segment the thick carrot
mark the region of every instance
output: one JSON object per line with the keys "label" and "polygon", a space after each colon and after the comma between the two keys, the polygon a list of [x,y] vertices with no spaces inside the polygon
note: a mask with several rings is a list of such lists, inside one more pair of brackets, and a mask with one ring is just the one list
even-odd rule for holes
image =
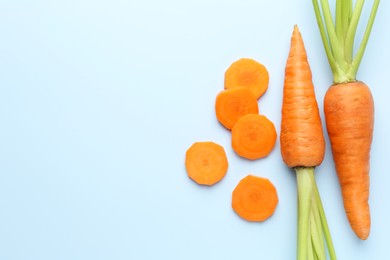
{"label": "thick carrot", "polygon": [[277,136],[276,130],[273,123],[266,117],[262,115],[256,114],[249,114],[239,119],[232,129],[232,146],[235,152],[242,157],[253,160],[265,157],[271,152],[275,144]]}
{"label": "thick carrot", "polygon": [[258,105],[257,100],[253,93],[249,89],[245,88],[235,88],[231,89],[225,90],[219,93],[216,98],[215,108],[217,120],[228,129],[231,129],[237,121],[241,117],[248,114],[258,114]]}
{"label": "thick carrot", "polygon": [[260,222],[265,220],[272,216],[275,210],[278,203],[278,199],[277,192],[275,187],[268,179],[255,176],[249,175],[242,179],[235,188],[232,194],[232,207],[235,212],[242,218],[248,221],[256,222]]}
{"label": "thick carrot", "polygon": [[225,80],[224,85],[225,89],[240,87],[245,87],[250,89],[254,94],[256,98],[260,98],[266,91],[268,87],[269,79],[269,75],[267,70],[265,66],[256,61],[252,59],[246,58],[242,58],[232,63],[225,73]]}
{"label": "thick carrot", "polygon": [[325,150],[325,144],[319,112],[312,81],[312,76],[303,40],[297,26],[295,26],[291,40],[291,45],[285,71],[285,76],[283,97],[281,131],[280,137],[281,151],[284,162],[296,172],[298,191],[298,245],[297,252],[299,260],[314,259],[314,254],[320,259],[326,259],[326,253],[323,245],[326,240],[331,258],[335,260],[335,255],[329,231],[314,177],[314,167],[320,165],[323,161]]}
{"label": "thick carrot", "polygon": [[356,75],[366,47],[380,1],[374,0],[367,26],[361,43],[355,55],[352,50],[355,44],[355,36],[363,7],[364,1],[356,1],[354,5],[352,0],[336,0],[336,22],[333,23],[328,1],[322,0],[320,5],[317,0],[313,0],[313,5],[324,46],[333,75],[333,84],[326,93],[324,101],[324,110],[327,128],[337,173],[342,191],[344,206],[348,220],[355,234],[361,239],[365,240],[369,237],[371,221],[368,202],[369,196],[369,175],[371,142],[373,137],[374,113],[374,102],[368,86],[362,82],[356,80]]}
{"label": "thick carrot", "polygon": [[331,143],[336,169],[341,186],[345,209],[347,216],[352,228],[360,239],[366,239],[370,232],[370,213],[368,201],[369,195],[369,163],[371,142],[373,137],[374,115],[374,105],[371,93],[367,85],[359,81],[350,83],[333,85],[326,94],[324,104],[327,128]]}
{"label": "thick carrot", "polygon": [[226,174],[228,167],[228,163],[227,159],[226,154],[223,147],[213,142],[195,142],[186,152],[185,164],[188,175],[190,178],[199,184],[204,185],[212,185],[220,181]]}

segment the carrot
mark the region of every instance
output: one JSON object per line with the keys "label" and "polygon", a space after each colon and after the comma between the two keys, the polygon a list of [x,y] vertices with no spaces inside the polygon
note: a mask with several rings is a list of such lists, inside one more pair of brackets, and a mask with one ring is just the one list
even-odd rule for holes
{"label": "carrot", "polygon": [[190,178],[199,184],[204,185],[212,185],[220,181],[226,174],[228,167],[228,163],[227,159],[226,154],[223,147],[213,142],[195,142],[186,152],[185,164],[188,175]]}
{"label": "carrot", "polygon": [[324,101],[324,111],[327,129],[330,140],[335,166],[342,192],[344,206],[347,217],[352,229],[359,238],[363,240],[368,239],[371,224],[369,204],[369,175],[371,142],[373,137],[374,115],[374,103],[369,87],[364,83],[355,78],[364,53],[371,32],[380,0],[374,0],[367,26],[362,40],[356,53],[352,53],[355,42],[355,37],[364,1],[360,0],[356,1],[354,6],[352,0],[336,0],[336,22],[333,23],[328,1],[322,0],[320,6],[317,0],[313,0],[313,5],[317,21],[327,57],[333,74],[333,84],[326,93]]}
{"label": "carrot", "polygon": [[325,107],[326,123],[332,147],[333,155],[339,180],[342,188],[342,193],[344,200],[344,204],[347,216],[352,228],[361,239],[366,239],[370,231],[370,213],[368,201],[369,195],[369,160],[371,143],[373,135],[374,117],[374,105],[370,90],[363,82],[357,81],[352,83],[338,84],[331,87],[327,93],[325,99]]}
{"label": "carrot", "polygon": [[256,114],[249,114],[239,119],[232,129],[232,146],[235,152],[242,157],[253,160],[265,157],[271,152],[275,144],[277,136],[276,130],[273,123],[266,117],[262,115]]}
{"label": "carrot", "polygon": [[248,114],[258,114],[258,106],[257,99],[251,91],[246,88],[235,88],[227,90],[221,91],[216,98],[215,108],[216,114],[218,121],[228,129],[231,129],[237,121],[241,117]]}
{"label": "carrot", "polygon": [[242,218],[248,221],[257,222],[265,221],[267,219],[272,216],[275,210],[278,203],[278,199],[277,192],[275,187],[268,179],[255,176],[249,175],[242,179],[235,188],[232,194],[232,207],[235,212]]}
{"label": "carrot", "polygon": [[245,87],[250,89],[257,98],[259,98],[264,94],[268,87],[269,79],[269,75],[267,70],[265,66],[252,59],[246,58],[242,58],[232,63],[225,73],[225,77],[224,88],[229,89],[239,87]]}
{"label": "carrot", "polygon": [[315,167],[321,164],[324,158],[325,148],[325,144],[321,121],[312,81],[312,76],[303,40],[297,26],[295,26],[291,40],[291,45],[285,71],[280,141],[282,158],[289,168],[293,168],[296,173],[298,190],[298,238],[297,259],[314,259],[314,255],[321,259],[326,259],[326,254],[324,246],[324,240],[328,246],[329,253],[332,259],[336,258],[329,230],[314,176],[314,171]]}

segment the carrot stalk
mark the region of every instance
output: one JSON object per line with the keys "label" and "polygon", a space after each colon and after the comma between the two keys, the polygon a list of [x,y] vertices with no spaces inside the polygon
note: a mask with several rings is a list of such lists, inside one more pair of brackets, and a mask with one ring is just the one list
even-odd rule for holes
{"label": "carrot stalk", "polygon": [[309,173],[307,168],[301,167],[303,168],[295,168],[297,181],[298,193],[298,244],[297,259],[307,259],[308,252],[308,248],[312,247],[307,245],[310,241],[309,224],[310,211],[312,200],[312,184]]}
{"label": "carrot stalk", "polygon": [[316,206],[318,207],[318,211],[320,215],[320,218],[323,232],[324,232],[325,239],[330,256],[331,259],[336,259],[336,256],[333,244],[331,237],[329,228],[327,222],[325,213],[323,208],[322,203],[315,179],[313,174],[311,177],[314,189],[314,195],[316,202]]}
{"label": "carrot stalk", "polygon": [[[311,231],[313,245],[316,255],[321,259],[325,259],[326,255],[324,246],[323,233],[320,216],[316,202],[315,196],[313,194],[312,198],[313,201],[312,204],[310,219],[312,232]],[[313,193],[315,192],[313,188]]]}

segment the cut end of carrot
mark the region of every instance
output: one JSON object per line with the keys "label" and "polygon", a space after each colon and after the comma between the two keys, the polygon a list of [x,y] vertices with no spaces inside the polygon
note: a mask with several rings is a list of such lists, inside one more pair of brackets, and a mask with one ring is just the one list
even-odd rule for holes
{"label": "cut end of carrot", "polygon": [[276,130],[274,124],[266,117],[262,115],[256,114],[250,114],[239,119],[232,129],[232,146],[235,152],[242,157],[252,160],[263,158],[269,155],[274,148],[277,136]]}
{"label": "cut end of carrot", "polygon": [[255,222],[260,222],[264,221],[274,214],[274,212],[278,203],[278,199],[277,192],[275,187],[268,179],[255,176],[249,175],[240,181],[234,190],[232,194],[232,207],[235,212],[242,218],[248,221]]}
{"label": "cut end of carrot", "polygon": [[240,87],[244,87],[250,89],[257,99],[261,97],[266,91],[268,87],[269,79],[269,74],[265,66],[258,62],[252,59],[248,58],[242,58],[232,63],[225,73],[225,80],[224,85],[225,89],[228,89]]}
{"label": "cut end of carrot", "polygon": [[218,182],[223,179],[226,174],[228,167],[228,163],[227,159],[226,154],[223,147],[213,142],[196,142],[187,150],[186,155],[185,164],[187,172],[189,177],[197,183],[202,185],[206,185],[210,186]]}
{"label": "cut end of carrot", "polygon": [[258,114],[258,105],[257,100],[255,96],[249,89],[245,88],[235,88],[222,91],[217,95],[215,105],[216,115],[219,122],[228,129],[231,129],[237,121],[239,119],[243,116],[249,114]]}

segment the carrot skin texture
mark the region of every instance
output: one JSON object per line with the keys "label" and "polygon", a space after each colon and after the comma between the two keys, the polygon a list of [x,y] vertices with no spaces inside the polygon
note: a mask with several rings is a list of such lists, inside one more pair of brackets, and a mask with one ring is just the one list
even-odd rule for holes
{"label": "carrot skin texture", "polygon": [[324,103],[324,109],[327,129],[331,144],[334,162],[342,191],[344,206],[349,222],[356,235],[363,240],[367,239],[369,235],[371,222],[370,217],[370,211],[368,202],[369,194],[369,184],[370,152],[373,135],[374,119],[374,102],[369,87],[364,83],[360,81],[349,83],[337,84],[330,87],[325,96]]}
{"label": "carrot skin texture", "polygon": [[291,47],[286,66],[285,73],[282,113],[282,118],[280,139],[282,156],[283,160],[290,168],[298,166],[316,166],[321,164],[324,158],[325,150],[325,144],[321,121],[312,81],[312,76],[303,41],[299,30],[295,26],[291,42]]}

